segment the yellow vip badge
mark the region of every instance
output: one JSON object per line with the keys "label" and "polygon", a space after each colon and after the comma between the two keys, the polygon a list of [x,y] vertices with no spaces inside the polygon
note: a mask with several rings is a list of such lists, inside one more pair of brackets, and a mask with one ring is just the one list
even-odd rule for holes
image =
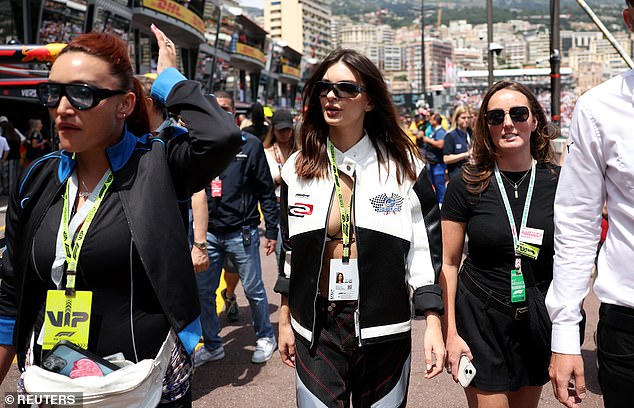
{"label": "yellow vip badge", "polygon": [[74,296],[67,296],[64,290],[49,290],[47,294],[44,325],[44,339],[42,348],[45,350],[51,350],[60,340],[66,340],[85,349],[88,349],[88,341],[90,321],[92,297],[92,292],[88,291],[76,291]]}
{"label": "yellow vip badge", "polygon": [[526,256],[532,259],[537,259],[539,252],[539,248],[533,245],[528,244],[520,241],[516,247],[516,251],[518,254]]}

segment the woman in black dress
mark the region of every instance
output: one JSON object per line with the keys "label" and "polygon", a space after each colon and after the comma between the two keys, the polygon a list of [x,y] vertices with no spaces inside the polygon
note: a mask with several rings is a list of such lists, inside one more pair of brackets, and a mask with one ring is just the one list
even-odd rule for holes
{"label": "woman in black dress", "polygon": [[[441,275],[446,312],[444,328],[448,355],[448,370],[457,380],[460,355],[468,355],[478,372],[465,392],[470,407],[537,407],[543,384],[549,381],[547,369],[551,350],[537,347],[528,326],[525,295],[527,286],[536,286],[545,294],[552,279],[553,245],[553,203],[559,173],[550,142],[558,132],[548,124],[543,110],[530,90],[518,83],[502,81],[492,86],[485,95],[475,126],[473,145],[473,163],[464,167],[461,175],[450,182],[442,209],[443,251],[443,271]],[[465,235],[469,236],[467,257],[461,265]],[[540,250],[536,258],[527,256],[531,247]]]}

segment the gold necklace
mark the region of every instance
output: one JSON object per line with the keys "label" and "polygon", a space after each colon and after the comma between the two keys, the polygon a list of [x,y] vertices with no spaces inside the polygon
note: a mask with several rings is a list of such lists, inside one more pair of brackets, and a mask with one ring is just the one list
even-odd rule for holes
{"label": "gold necklace", "polygon": [[513,181],[509,178],[501,171],[500,172],[501,176],[510,184],[513,186],[514,190],[514,199],[518,199],[519,197],[518,192],[518,188],[522,183],[530,172],[531,170],[532,169],[528,169],[520,179],[516,182]]}

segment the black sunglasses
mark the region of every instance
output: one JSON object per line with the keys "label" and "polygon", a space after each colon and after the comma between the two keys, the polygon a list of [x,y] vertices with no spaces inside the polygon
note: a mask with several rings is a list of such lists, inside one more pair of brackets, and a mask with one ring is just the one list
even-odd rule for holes
{"label": "black sunglasses", "polygon": [[337,98],[354,98],[361,93],[366,91],[365,88],[353,82],[342,81],[333,83],[328,81],[317,81],[314,88],[315,92],[321,97],[325,97],[332,90]]}
{"label": "black sunglasses", "polygon": [[86,84],[65,84],[50,82],[42,83],[37,86],[37,94],[40,101],[48,108],[55,108],[60,104],[61,97],[65,95],[72,106],[78,110],[87,110],[93,108],[98,105],[100,101],[115,95],[125,94],[130,91],[124,90],[112,90],[99,88]]}
{"label": "black sunglasses", "polygon": [[507,111],[502,110],[504,109],[495,109],[485,112],[485,118],[487,123],[492,126],[496,126],[501,124],[504,122],[506,113],[508,113],[513,122],[526,122],[530,115],[530,111],[528,107],[524,106],[515,106],[517,107],[512,107]]}

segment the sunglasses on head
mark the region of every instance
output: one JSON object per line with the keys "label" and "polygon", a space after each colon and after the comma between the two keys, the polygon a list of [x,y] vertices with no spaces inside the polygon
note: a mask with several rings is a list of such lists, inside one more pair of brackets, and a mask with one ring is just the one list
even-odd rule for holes
{"label": "sunglasses on head", "polygon": [[511,107],[507,112],[502,109],[496,109],[490,110],[485,113],[485,118],[487,123],[492,126],[500,125],[504,122],[506,113],[508,113],[510,117],[513,122],[526,122],[530,115],[530,111],[528,107],[524,106],[518,106],[514,107]]}
{"label": "sunglasses on head", "polygon": [[117,95],[124,94],[128,92],[127,90],[112,90],[99,88],[86,84],[65,84],[50,82],[42,83],[37,86],[37,94],[40,101],[48,108],[56,108],[59,104],[62,96],[66,96],[70,104],[77,110],[87,110],[93,108],[99,104],[101,100]]}
{"label": "sunglasses on head", "polygon": [[361,93],[366,91],[365,88],[353,82],[342,81],[333,83],[328,81],[317,81],[315,84],[315,92],[321,97],[325,97],[332,90],[337,98],[353,98]]}

